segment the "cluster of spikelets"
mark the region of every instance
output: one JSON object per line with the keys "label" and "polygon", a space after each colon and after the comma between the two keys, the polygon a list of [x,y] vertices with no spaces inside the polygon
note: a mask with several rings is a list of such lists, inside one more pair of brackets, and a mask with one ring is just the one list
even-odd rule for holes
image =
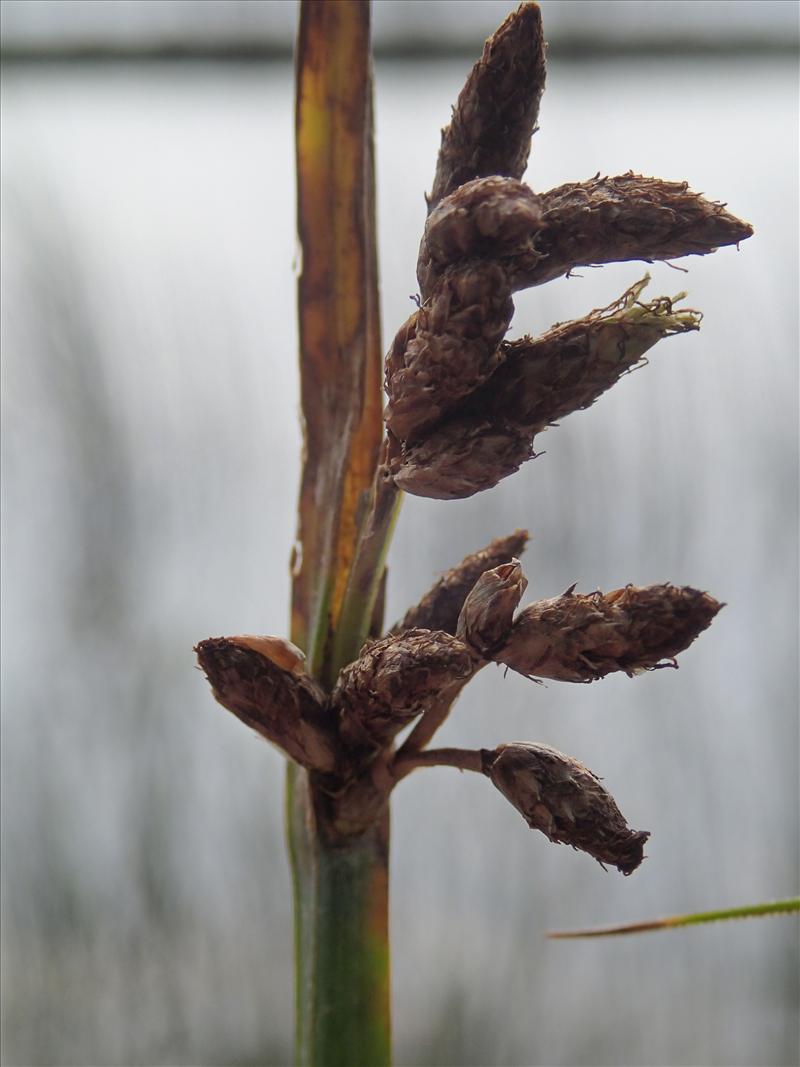
{"label": "cluster of spikelets", "polygon": [[[590,406],[663,337],[699,328],[699,313],[675,310],[673,300],[640,301],[646,278],[609,307],[535,337],[506,342],[515,291],[562,276],[579,265],[704,254],[750,236],[751,228],[682,185],[628,174],[576,183],[538,194],[522,183],[544,83],[544,46],[538,5],[526,2],[490,37],[459,98],[442,141],[418,263],[420,306],[398,333],[386,358],[388,440],[378,478],[423,497],[458,498],[489,488],[534,456],[533,437],[569,413]],[[527,584],[519,562],[528,534],[521,530],[469,556],[447,573],[387,635],[367,643],[327,693],[306,672],[303,654],[281,638],[243,637],[206,639],[196,649],[217,701],[309,771],[320,827],[335,840],[361,834],[380,817],[396,782],[423,765],[451,765],[485,774],[534,828],[628,874],[640,864],[648,833],[631,829],[596,776],[579,762],[543,744],[514,743],[491,750],[430,749],[428,745],[466,683],[491,661],[533,679],[589,683],[616,671],[630,675],[668,665],[708,626],[722,605],[705,592],[666,584],[583,594],[574,591],[518,609]],[[395,739],[407,727],[411,730],[399,748]]]}
{"label": "cluster of spikelets", "polygon": [[609,308],[554,328],[540,337],[504,340],[514,312],[513,293],[567,274],[576,267],[632,260],[654,261],[707,253],[750,237],[752,228],[682,184],[629,174],[594,178],[538,193],[522,183],[544,83],[544,47],[539,9],[524,3],[487,42],[459,97],[450,124],[444,131],[417,268],[421,305],[396,334],[386,361],[387,427],[398,443],[390,470],[398,487],[417,496],[458,499],[491,487],[533,456],[533,437],[569,413],[590,406],[663,337],[699,328],[699,315],[687,309],[676,313],[669,299],[640,303],[642,282]]}
{"label": "cluster of spikelets", "polygon": [[[239,637],[210,639],[198,645],[198,658],[220,703],[312,772],[322,793],[332,800],[325,816],[334,832],[346,836],[364,830],[395,783],[416,766],[442,762],[485,773],[533,826],[554,841],[569,843],[629,874],[639,863],[647,833],[629,830],[614,802],[595,776],[578,762],[544,745],[511,744],[492,751],[428,750],[424,747],[467,682],[490,661],[504,665],[529,678],[589,682],[616,671],[631,674],[668,664],[711,622],[721,605],[705,592],[665,585],[582,595],[573,591],[517,610],[527,583],[515,554],[523,549],[528,535],[519,531],[470,556],[447,574],[387,637],[367,643],[358,659],[343,669],[332,693],[326,694],[306,673],[302,654],[278,638]],[[399,750],[394,749],[394,738],[417,719],[417,724]]]}

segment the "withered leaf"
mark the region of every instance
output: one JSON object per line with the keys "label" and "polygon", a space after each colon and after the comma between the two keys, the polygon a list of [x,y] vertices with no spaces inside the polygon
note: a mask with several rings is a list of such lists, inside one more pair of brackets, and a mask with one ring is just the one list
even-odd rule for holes
{"label": "withered leaf", "polygon": [[299,238],[302,250],[302,271],[298,284],[302,407],[305,457],[301,487],[297,541],[293,570],[292,639],[308,652],[312,673],[322,676],[327,638],[340,610],[356,540],[358,508],[363,494],[368,491],[377,462],[382,433],[381,352],[379,330],[372,161],[372,113],[368,3],[330,3],[314,0],[302,6],[298,41],[296,130]]}

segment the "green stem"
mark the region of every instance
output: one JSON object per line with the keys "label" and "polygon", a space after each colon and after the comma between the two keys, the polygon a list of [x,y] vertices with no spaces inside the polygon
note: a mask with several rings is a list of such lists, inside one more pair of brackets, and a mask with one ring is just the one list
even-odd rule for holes
{"label": "green stem", "polygon": [[388,815],[367,833],[344,845],[331,843],[307,817],[311,805],[306,774],[297,767],[289,773],[288,805],[289,835],[294,890],[297,973],[296,1060],[299,1067],[381,1067],[391,1062],[388,912]]}
{"label": "green stem", "polygon": [[334,637],[330,668],[330,680],[333,685],[340,669],[356,658],[367,636],[384,571],[389,548],[399,514],[403,494],[385,477],[382,465],[376,473],[375,481],[370,494],[369,512],[361,532]]}
{"label": "green stem", "polygon": [[553,939],[563,939],[614,936],[676,928],[722,921],[800,912],[800,896],[783,900],[740,907],[675,916],[653,920],[580,930],[550,932],[547,936]]}
{"label": "green stem", "polygon": [[[296,978],[296,1056],[298,1067],[380,1067],[391,1063],[390,967],[388,895],[389,814],[359,839],[333,845],[319,829],[313,788],[305,771],[291,764],[287,776],[287,837],[293,883]],[[369,512],[362,528],[328,662],[324,663],[324,644],[315,643],[311,666],[331,688],[341,667],[355,658],[368,633],[402,496],[378,469],[369,498]]]}

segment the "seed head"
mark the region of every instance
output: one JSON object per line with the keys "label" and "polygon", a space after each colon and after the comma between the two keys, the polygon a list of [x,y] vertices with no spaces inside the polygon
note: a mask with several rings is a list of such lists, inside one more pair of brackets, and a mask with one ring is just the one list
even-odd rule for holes
{"label": "seed head", "polygon": [[513,534],[495,539],[484,548],[465,557],[460,563],[444,574],[416,605],[407,612],[402,622],[393,627],[392,632],[398,632],[416,627],[444,631],[451,634],[456,634],[459,615],[467,596],[477,581],[484,572],[505,563],[522,554],[529,538],[528,530],[516,530]]}
{"label": "seed head", "polygon": [[691,190],[686,182],[672,182],[630,173],[609,177],[596,176],[588,181],[567,184],[540,194],[542,222],[533,257],[524,253],[510,257],[504,263],[515,291],[543,283],[568,273],[576,267],[634,260],[663,261],[690,255],[706,255],[723,246],[735,245],[753,235],[752,227],[728,212],[723,204],[708,200]]}
{"label": "seed head", "polygon": [[533,256],[535,238],[541,226],[542,212],[539,199],[527,185],[514,179],[494,176],[474,180],[463,185],[439,203],[428,217],[420,248],[417,273],[422,297],[427,298],[440,274],[452,264],[473,258],[498,260],[513,255]]}
{"label": "seed head", "polygon": [[664,337],[699,329],[700,313],[675,306],[685,294],[642,302],[641,297],[650,277],[646,275],[612,304],[577,320],[556,325],[540,337],[501,343],[501,362],[487,381],[461,400],[455,410],[415,442],[404,444],[391,470],[396,484],[410,494],[441,499],[463,498],[493,486],[536,455],[533,445],[535,436],[574,411],[587,408],[642,360],[645,353]]}
{"label": "seed head", "polygon": [[516,472],[522,464],[534,457],[531,433],[511,421],[482,417],[457,417],[445,421],[422,440],[403,447],[400,455],[391,467],[390,472],[397,487],[410,494],[433,499],[463,499],[494,486],[502,479]]}
{"label": "seed head", "polygon": [[511,743],[483,753],[484,773],[523,816],[531,829],[541,830],[552,842],[567,844],[592,856],[601,863],[615,866],[625,875],[632,873],[642,862],[644,845],[649,836],[648,832],[631,830],[610,794],[604,789],[596,775],[578,761],[546,745],[526,743]]}
{"label": "seed head", "polygon": [[338,748],[333,729],[334,721],[328,709],[325,694],[305,672],[300,652],[291,644],[279,638],[244,636],[202,640],[196,647],[199,665],[206,674],[216,700],[259,734],[279,747],[294,760],[306,767],[324,772],[331,772],[336,768]]}
{"label": "seed head", "polygon": [[525,676],[575,682],[589,682],[616,671],[622,671],[630,676],[645,670],[668,665],[678,653],[686,649],[710,623],[723,605],[706,593],[692,588],[665,584],[646,587],[627,586],[609,593],[577,594],[571,591],[552,599],[535,602],[517,616],[507,641],[493,658]]}
{"label": "seed head", "polygon": [[540,9],[536,3],[523,3],[512,13],[486,42],[481,57],[471,71],[455,105],[449,126],[443,130],[434,183],[428,202],[430,209],[461,185],[476,178],[499,174],[521,179],[527,163],[545,81],[545,52]]}
{"label": "seed head", "polygon": [[386,423],[393,434],[402,441],[414,440],[456,406],[462,399],[489,378],[502,359],[499,346],[508,328],[514,310],[506,273],[497,263],[473,260],[448,269],[438,281],[430,297],[398,333],[386,358],[386,388],[389,399],[385,414]]}
{"label": "seed head", "polygon": [[343,669],[331,699],[338,716],[340,735],[346,746],[358,752],[375,751],[383,747],[450,685],[460,686],[474,671],[472,656],[463,643],[454,636],[442,632],[417,629],[393,635],[368,644],[362,649],[359,659]]}
{"label": "seed head", "polygon": [[472,395],[461,410],[515,423],[534,436],[573,412],[586,409],[642,360],[643,356],[661,339],[699,329],[702,316],[692,309],[677,307],[685,293],[644,302],[641,297],[651,277],[647,274],[608,307],[595,310],[583,318],[556,325],[537,338],[527,337],[503,344],[504,361],[489,381]]}
{"label": "seed head", "polygon": [[457,637],[485,659],[504,644],[510,632],[514,613],[528,584],[518,559],[508,562],[483,573],[466,599],[459,617],[457,629]]}

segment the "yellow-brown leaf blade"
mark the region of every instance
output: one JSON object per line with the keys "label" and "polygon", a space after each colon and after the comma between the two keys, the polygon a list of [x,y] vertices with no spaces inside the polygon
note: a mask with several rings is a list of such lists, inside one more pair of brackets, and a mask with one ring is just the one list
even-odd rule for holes
{"label": "yellow-brown leaf blade", "polygon": [[297,115],[298,229],[302,252],[302,271],[299,281],[301,400],[304,425],[304,466],[301,485],[297,544],[293,569],[292,639],[308,652],[312,673],[320,673],[328,635],[338,613],[356,542],[358,504],[371,482],[381,440],[380,349],[374,231],[374,194],[372,189],[371,78],[369,43],[369,5],[363,0],[310,0],[302,6],[297,65]]}

